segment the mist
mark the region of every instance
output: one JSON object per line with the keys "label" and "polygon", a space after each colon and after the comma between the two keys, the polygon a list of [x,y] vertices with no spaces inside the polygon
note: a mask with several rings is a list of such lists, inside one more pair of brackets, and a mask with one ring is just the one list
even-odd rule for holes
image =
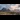
{"label": "mist", "polygon": [[18,4],[0,4],[0,10],[2,10],[2,8],[3,8],[14,10],[17,6],[18,8]]}
{"label": "mist", "polygon": [[2,8],[6,8],[6,9],[10,8],[10,4],[0,4],[0,10],[2,10]]}

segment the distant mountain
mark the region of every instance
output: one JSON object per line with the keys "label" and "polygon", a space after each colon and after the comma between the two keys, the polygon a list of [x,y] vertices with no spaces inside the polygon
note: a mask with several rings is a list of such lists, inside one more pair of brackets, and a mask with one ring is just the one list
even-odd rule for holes
{"label": "distant mountain", "polygon": [[2,11],[11,11],[9,9],[3,8]]}
{"label": "distant mountain", "polygon": [[8,8],[7,11],[10,11]]}
{"label": "distant mountain", "polygon": [[2,11],[6,11],[6,8],[3,8]]}
{"label": "distant mountain", "polygon": [[0,4],[0,10],[3,8],[10,8],[10,4]]}

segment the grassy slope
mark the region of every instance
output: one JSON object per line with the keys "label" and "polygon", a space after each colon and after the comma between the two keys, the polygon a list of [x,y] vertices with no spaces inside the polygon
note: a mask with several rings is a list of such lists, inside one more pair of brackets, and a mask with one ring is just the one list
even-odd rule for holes
{"label": "grassy slope", "polygon": [[15,14],[20,15],[18,13],[14,12],[0,12],[0,15],[10,15],[13,14],[11,15]]}

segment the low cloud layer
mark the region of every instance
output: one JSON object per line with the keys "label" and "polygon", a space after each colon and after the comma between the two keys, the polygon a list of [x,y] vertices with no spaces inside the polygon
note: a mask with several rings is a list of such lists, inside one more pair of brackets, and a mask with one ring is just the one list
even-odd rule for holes
{"label": "low cloud layer", "polygon": [[18,5],[17,3],[14,7],[12,4],[10,10],[14,10],[14,9],[18,8],[19,3]]}
{"label": "low cloud layer", "polygon": [[3,8],[9,8],[10,6],[10,4],[0,4],[0,10]]}
{"label": "low cloud layer", "polygon": [[6,9],[10,8],[8,9],[13,10],[17,8],[19,4],[0,4],[0,10],[3,8],[8,8]]}

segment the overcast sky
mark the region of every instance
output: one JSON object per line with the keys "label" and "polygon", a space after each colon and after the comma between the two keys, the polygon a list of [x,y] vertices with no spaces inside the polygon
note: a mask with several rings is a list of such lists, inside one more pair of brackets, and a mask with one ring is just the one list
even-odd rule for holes
{"label": "overcast sky", "polygon": [[7,8],[11,6],[7,4],[8,5],[4,4],[0,4],[0,10],[3,8]]}
{"label": "overcast sky", "polygon": [[15,6],[17,4],[0,4],[0,10],[3,8],[7,8],[7,9],[11,7],[11,6]]}

